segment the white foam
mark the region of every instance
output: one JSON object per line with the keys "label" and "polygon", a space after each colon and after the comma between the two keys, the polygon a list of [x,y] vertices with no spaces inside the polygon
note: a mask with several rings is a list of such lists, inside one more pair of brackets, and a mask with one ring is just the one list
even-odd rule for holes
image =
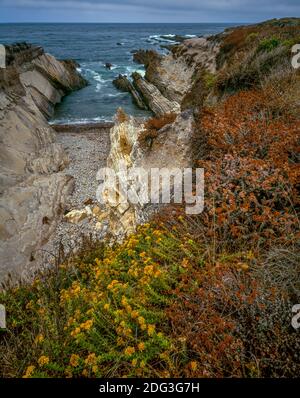
{"label": "white foam", "polygon": [[126,69],[127,74],[128,72],[129,77],[130,77],[132,73],[136,72],[140,74],[140,75],[144,77],[146,72],[145,69],[137,69],[136,67],[132,66],[127,66]]}
{"label": "white foam", "polygon": [[112,94],[112,93],[105,94],[103,98],[108,97],[115,97],[124,96],[125,93],[126,96],[126,93],[119,92],[121,93]]}
{"label": "white foam", "polygon": [[175,35],[167,34],[169,35],[155,35],[149,36],[149,38],[153,43],[153,40],[155,44],[155,42],[168,43],[175,43],[174,40],[170,40],[165,37],[167,37],[172,38],[170,37],[175,37]]}
{"label": "white foam", "polygon": [[56,119],[49,122],[50,125],[54,125],[54,124],[58,125],[62,125],[66,124],[70,125],[75,124],[84,124],[102,122],[110,122],[113,120],[102,117],[96,117],[95,118],[91,118],[71,119]]}

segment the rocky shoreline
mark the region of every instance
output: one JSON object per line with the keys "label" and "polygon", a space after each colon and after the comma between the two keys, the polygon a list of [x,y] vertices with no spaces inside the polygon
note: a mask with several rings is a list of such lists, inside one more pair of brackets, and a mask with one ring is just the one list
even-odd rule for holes
{"label": "rocky shoreline", "polygon": [[[198,160],[202,158],[205,148],[205,139],[196,128],[199,110],[205,105],[217,103],[220,95],[226,95],[227,85],[237,91],[235,84],[247,85],[249,76],[245,73],[239,57],[232,58],[230,47],[226,40],[235,40],[234,28],[221,34],[209,37],[194,37],[173,45],[166,56],[151,50],[139,50],[133,54],[134,61],[144,64],[146,73],[144,77],[134,72],[131,77],[121,75],[113,82],[118,89],[130,92],[137,106],[151,110],[154,117],[147,120],[132,117],[119,110],[116,115],[114,122],[67,125],[49,125],[48,120],[56,104],[71,91],[79,89],[87,84],[77,71],[78,65],[73,60],[59,61],[38,47],[22,44],[8,47],[8,67],[0,71],[0,122],[2,146],[1,161],[1,216],[0,279],[9,272],[22,277],[42,264],[48,264],[50,258],[60,245],[68,252],[76,250],[85,238],[100,239],[108,233],[118,240],[135,231],[137,225],[149,219],[158,206],[139,203],[113,204],[113,195],[124,196],[120,188],[107,185],[104,190],[106,206],[97,204],[95,195],[97,187],[96,174],[101,167],[107,166],[120,173],[119,162],[123,160],[129,169],[139,167],[149,172],[151,168],[184,168],[193,166],[196,151]],[[255,57],[249,60],[251,74],[258,67],[257,58],[261,61],[261,69],[269,66],[268,52],[262,56],[245,51],[243,57]],[[250,27],[241,27],[239,33],[256,40]],[[252,29],[264,30],[264,25],[258,25]],[[281,52],[285,55],[288,50],[282,45]],[[238,66],[232,67],[229,62],[236,62]],[[232,73],[236,73],[234,79],[230,81]],[[267,26],[273,29],[272,20]],[[135,182],[129,180],[129,188]],[[50,257],[43,257],[45,253],[50,253]]]}
{"label": "rocky shoreline", "polygon": [[[47,266],[60,247],[65,252],[76,251],[84,238],[99,239],[108,232],[118,239],[134,231],[137,224],[147,220],[153,209],[149,206],[114,206],[109,202],[113,187],[107,187],[107,205],[98,207],[95,196],[97,187],[96,174],[99,168],[108,165],[118,173],[118,160],[123,159],[129,167],[144,167],[147,171],[152,167],[189,167],[192,163],[193,114],[188,110],[181,110],[184,97],[193,87],[194,74],[200,64],[213,71],[216,66],[217,41],[199,38],[185,40],[179,45],[174,45],[168,55],[162,56],[152,51],[141,50],[133,54],[134,60],[145,65],[146,71],[145,78],[137,73],[132,74],[132,81],[123,75],[113,83],[121,90],[130,92],[138,107],[151,110],[158,118],[168,114],[174,114],[175,121],[161,129],[159,139],[155,139],[152,149],[143,147],[139,137],[144,134],[144,121],[128,117],[123,120],[117,114],[115,123],[93,123],[81,125],[49,125],[46,120],[52,115],[55,105],[64,95],[87,84],[77,72],[78,64],[71,60],[59,61],[44,52],[42,48],[24,44],[8,47],[8,67],[1,72],[1,134],[5,143],[3,154],[3,176],[7,175],[7,180],[3,182],[2,207],[1,278],[8,272],[22,277],[43,264]],[[17,140],[19,144],[14,146],[11,140]],[[19,157],[23,158],[21,163],[14,159]]]}
{"label": "rocky shoreline", "polygon": [[39,47],[22,43],[6,47],[7,55],[7,67],[0,70],[0,124],[1,154],[1,216],[0,279],[4,278],[9,273],[14,277],[23,277],[37,266],[36,252],[45,244],[54,231],[58,220],[63,211],[68,194],[72,191],[74,184],[73,178],[62,172],[69,162],[68,157],[62,147],[57,143],[55,131],[49,125],[47,120],[52,114],[55,106],[63,97],[73,90],[84,87],[87,83],[76,70],[77,64],[72,60],[59,61]]}
{"label": "rocky shoreline", "polygon": [[220,50],[220,42],[222,35],[217,35],[206,38],[202,37],[189,39],[183,41],[179,44],[172,46],[168,54],[163,56],[152,50],[139,50],[132,55],[135,62],[143,64],[146,70],[145,78],[136,72],[131,75],[131,79],[127,76],[121,75],[113,82],[119,90],[130,92],[136,105],[142,109],[149,109],[158,117],[170,112],[180,113],[181,106],[185,97],[193,88],[195,84],[198,71],[205,71],[214,75],[217,69],[217,56]]}
{"label": "rocky shoreline", "polygon": [[[94,240],[100,240],[108,230],[105,223],[100,224],[98,218],[102,210],[96,199],[96,192],[98,184],[96,177],[97,172],[101,167],[105,167],[110,148],[110,123],[94,123],[96,124],[78,125],[52,125],[53,129],[57,132],[57,141],[62,147],[68,156],[70,161],[68,166],[64,169],[64,173],[72,177],[74,181],[74,190],[67,196],[64,208],[64,212],[65,216],[60,218],[55,230],[47,243],[39,250],[39,263],[47,265],[51,264],[57,255],[59,250],[63,250],[64,255],[74,253],[82,244],[85,239]],[[68,217],[68,214],[76,214],[80,214],[79,221],[74,217]]]}

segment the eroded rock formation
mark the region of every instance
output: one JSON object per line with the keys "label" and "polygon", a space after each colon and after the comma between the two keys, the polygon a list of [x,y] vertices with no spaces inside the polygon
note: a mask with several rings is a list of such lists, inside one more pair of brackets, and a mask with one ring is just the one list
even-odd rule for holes
{"label": "eroded rock formation", "polygon": [[[192,138],[194,133],[193,126],[193,117],[192,112],[187,111],[179,114],[174,123],[164,126],[159,132],[158,136],[153,141],[151,148],[143,145],[140,138],[144,131],[144,125],[133,118],[121,119],[117,115],[115,124],[110,133],[111,141],[111,148],[107,163],[107,166],[115,171],[117,176],[123,181],[123,174],[124,165],[128,171],[130,176],[130,170],[141,168],[150,175],[150,169],[155,168],[166,168],[170,169],[175,168],[183,169],[192,165],[193,157]],[[109,230],[112,235],[118,239],[122,239],[126,235],[134,232],[137,225],[148,220],[151,215],[157,210],[160,205],[142,202],[132,203],[124,194],[122,187],[113,185],[108,181],[103,187],[103,197],[106,204],[105,216],[109,221]],[[128,192],[132,186],[136,191],[136,179],[128,177]],[[141,192],[146,189],[140,181],[138,191]]]}
{"label": "eroded rock formation", "polygon": [[49,54],[44,53],[42,48],[22,43],[6,47],[7,55],[7,67],[0,70],[0,94],[1,184],[0,212],[1,216],[0,236],[1,240],[0,251],[0,280],[4,278],[9,271],[12,275],[23,276],[35,266],[36,252],[47,239],[54,229],[57,218],[62,212],[66,195],[72,188],[73,180],[61,172],[69,160],[59,144],[55,143],[55,131],[47,124],[47,118],[52,115],[55,104],[59,102],[64,95],[73,90],[84,86],[86,82],[76,71],[77,64],[73,61],[59,61]]}
{"label": "eroded rock formation", "polygon": [[[185,96],[191,91],[198,90],[199,84],[197,80],[199,70],[212,74],[216,73],[217,67],[217,57],[220,47],[220,41],[218,36],[214,36],[207,38],[194,38],[182,41],[179,45],[173,45],[167,55],[163,56],[157,53],[153,50],[141,50],[134,52],[133,57],[134,61],[145,65],[146,71],[145,78],[137,73],[133,73],[132,78],[132,84],[128,79],[124,80],[119,79],[116,85],[119,89],[125,90],[131,93],[137,105],[143,108],[145,104],[157,116],[172,112],[179,113]],[[142,102],[136,101],[136,97],[142,98]],[[185,99],[184,104],[188,103]]]}

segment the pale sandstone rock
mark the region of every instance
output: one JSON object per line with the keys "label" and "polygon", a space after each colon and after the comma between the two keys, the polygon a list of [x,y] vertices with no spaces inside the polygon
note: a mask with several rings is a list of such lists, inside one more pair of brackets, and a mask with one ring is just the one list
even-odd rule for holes
{"label": "pale sandstone rock", "polygon": [[133,74],[134,84],[137,89],[138,89],[147,105],[153,112],[156,116],[161,116],[167,113],[179,113],[180,109],[180,106],[178,102],[170,100],[163,96],[156,86],[148,82],[142,76],[137,73]]}
{"label": "pale sandstone rock", "polygon": [[54,230],[57,222],[62,215],[65,204],[65,199],[73,187],[73,179],[59,172],[68,164],[68,158],[60,145],[55,142],[56,134],[52,128],[48,125],[46,117],[51,115],[55,104],[68,92],[85,84],[77,72],[72,62],[60,62],[53,57],[44,53],[40,47],[23,46],[21,51],[14,51],[14,46],[9,46],[9,63],[7,68],[0,70],[0,138],[1,142],[0,161],[1,188],[0,209],[0,281],[4,279],[9,272],[16,277],[25,276],[37,266],[35,259],[37,251],[47,240]]}
{"label": "pale sandstone rock", "polygon": [[[151,149],[147,150],[141,147],[138,138],[143,130],[143,125],[139,124],[132,118],[125,122],[121,123],[116,121],[115,125],[111,130],[111,148],[107,163],[108,167],[113,169],[122,181],[122,169],[120,169],[120,162],[129,168],[135,167],[143,168],[147,173],[152,168],[178,168],[182,169],[191,166],[193,158],[192,138],[193,134],[193,119],[192,112],[187,111],[178,115],[174,123],[166,126],[160,130],[158,136],[153,142]],[[103,190],[104,192],[103,198],[106,203],[106,211],[108,212],[109,230],[116,238],[120,240],[125,236],[134,232],[138,224],[147,221],[153,212],[157,209],[157,205],[139,203],[133,204],[129,201],[126,203],[121,186],[114,186],[108,181]],[[123,203],[116,204],[115,200],[116,196],[120,199],[123,199]],[[129,187],[136,182],[129,180],[128,179]],[[140,191],[147,189],[141,184]]]}
{"label": "pale sandstone rock", "polygon": [[77,224],[82,221],[88,217],[92,214],[89,210],[85,209],[81,210],[73,210],[67,213],[64,217],[66,221],[75,224]]}

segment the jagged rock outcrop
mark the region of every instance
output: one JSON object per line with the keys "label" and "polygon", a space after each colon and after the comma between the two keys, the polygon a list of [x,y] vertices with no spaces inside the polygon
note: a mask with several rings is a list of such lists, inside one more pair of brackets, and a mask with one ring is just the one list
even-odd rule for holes
{"label": "jagged rock outcrop", "polygon": [[45,54],[42,48],[22,43],[14,46],[6,46],[7,58],[7,67],[0,70],[0,136],[1,144],[0,163],[1,185],[0,210],[1,214],[0,237],[0,280],[4,279],[8,272],[16,276],[24,276],[29,270],[34,268],[36,251],[43,245],[54,229],[57,218],[62,214],[67,193],[72,189],[73,180],[61,172],[69,160],[60,145],[55,142],[55,131],[47,124],[47,118],[52,114],[55,104],[60,101],[62,97],[72,90],[83,86],[87,83],[76,71],[77,64],[72,61],[59,61],[49,54]]}
{"label": "jagged rock outcrop", "polygon": [[[164,127],[151,139],[151,146],[143,146],[140,138],[145,134],[144,126],[132,118],[119,118],[111,130],[111,149],[108,161],[108,166],[113,169],[122,181],[124,164],[130,170],[134,168],[142,168],[149,173],[152,168],[182,169],[192,166],[195,148],[193,148],[194,122],[193,103],[201,102],[206,93],[202,77],[207,72],[212,74],[216,72],[217,66],[216,60],[219,49],[219,39],[213,38],[197,38],[186,40],[181,44],[173,47],[168,55],[162,56],[151,50],[134,52],[134,60],[144,64],[146,68],[145,78],[137,73],[132,73],[132,83],[127,79],[119,79],[119,88],[131,92],[133,87],[139,94],[143,101],[157,117],[173,113],[177,114],[175,122]],[[114,236],[121,238],[126,234],[134,232],[136,225],[147,220],[162,205],[148,204],[138,201],[134,204],[126,200],[122,186],[115,186],[110,182],[103,187],[104,199],[107,204],[107,213],[110,224],[110,231]],[[129,179],[129,190],[137,182]],[[142,182],[139,186],[139,192],[142,192],[145,187]],[[119,202],[115,202],[115,198],[119,198]]]}
{"label": "jagged rock outcrop", "polygon": [[148,110],[148,107],[137,90],[135,88],[126,75],[120,75],[115,79],[113,81],[113,85],[114,83],[115,87],[122,91],[131,93],[133,100],[137,106],[141,109]]}
{"label": "jagged rock outcrop", "polygon": [[[187,111],[178,115],[174,123],[167,125],[160,130],[158,136],[153,141],[151,148],[145,148],[139,139],[144,131],[144,125],[131,117],[125,119],[116,117],[116,122],[110,133],[111,143],[111,149],[107,162],[107,166],[114,170],[120,181],[124,181],[123,173],[126,166],[129,176],[131,170],[141,168],[150,175],[151,168],[166,168],[170,169],[191,167],[193,160],[193,142],[192,138],[194,133],[192,112]],[[122,239],[126,235],[134,232],[137,225],[148,220],[149,218],[161,205],[139,201],[132,203],[124,193],[122,186],[113,184],[108,180],[103,187],[103,200],[106,205],[105,215],[109,222],[109,230],[112,235],[118,239]],[[128,177],[128,191],[133,187],[133,192],[136,188],[136,178]],[[143,182],[139,181],[138,190],[140,193],[149,188],[143,187]]]}
{"label": "jagged rock outcrop", "polygon": [[139,91],[144,101],[147,105],[153,112],[156,116],[161,116],[167,113],[173,113],[171,112],[177,113],[181,110],[178,102],[170,100],[161,94],[161,93],[156,86],[150,83],[145,79],[138,73],[132,73],[134,87]]}
{"label": "jagged rock outcrop", "polygon": [[207,38],[194,38],[186,40],[181,44],[173,48],[169,54],[162,58],[160,62],[155,61],[149,65],[146,71],[146,79],[157,87],[160,92],[168,99],[180,103],[193,84],[193,77],[197,68],[202,67],[211,73],[215,73],[216,69],[216,60],[219,49],[219,41]]}
{"label": "jagged rock outcrop", "polygon": [[141,64],[142,64],[146,67],[148,67],[148,65],[154,62],[155,59],[158,63],[160,61],[162,57],[156,51],[152,50],[145,50],[141,49],[133,53],[133,58],[134,62]]}
{"label": "jagged rock outcrop", "polygon": [[[155,115],[160,116],[163,114],[172,112],[179,113],[183,99],[191,91],[197,91],[200,86],[197,82],[195,87],[195,77],[200,69],[214,75],[217,69],[217,57],[220,47],[220,39],[217,35],[207,38],[194,38],[185,40],[180,44],[171,47],[171,51],[167,55],[163,56],[157,53],[153,50],[143,50],[135,51],[133,57],[134,61],[145,65],[146,71],[145,78],[136,73],[132,74],[134,90],[128,85],[125,90],[132,93],[134,98],[139,94],[143,101]],[[122,89],[128,84],[120,81],[118,88]]]}

